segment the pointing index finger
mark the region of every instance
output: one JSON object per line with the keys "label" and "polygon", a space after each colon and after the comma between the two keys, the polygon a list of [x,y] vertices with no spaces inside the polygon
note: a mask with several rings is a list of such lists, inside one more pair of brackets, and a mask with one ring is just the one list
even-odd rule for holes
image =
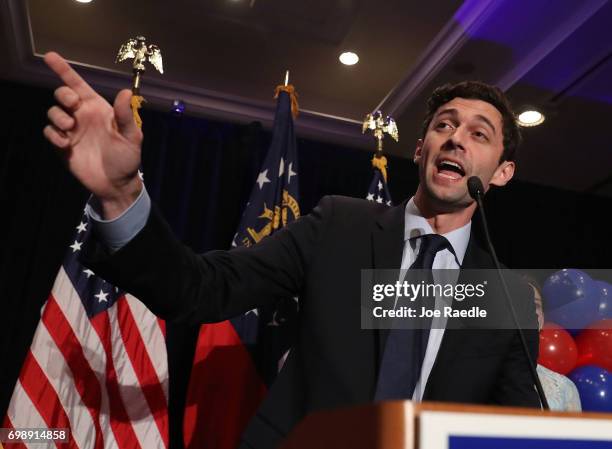
{"label": "pointing index finger", "polygon": [[53,52],[45,53],[44,60],[45,62],[51,70],[57,74],[66,85],[74,90],[78,94],[81,99],[86,99],[97,95],[96,93],[67,62],[66,60],[57,53]]}

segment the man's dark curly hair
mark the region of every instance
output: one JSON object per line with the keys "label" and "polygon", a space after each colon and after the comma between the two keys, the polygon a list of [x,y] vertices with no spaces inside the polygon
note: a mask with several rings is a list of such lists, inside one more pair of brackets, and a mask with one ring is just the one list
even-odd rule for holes
{"label": "man's dark curly hair", "polygon": [[522,140],[519,126],[509,101],[505,94],[497,87],[478,81],[464,81],[456,84],[445,84],[435,89],[427,101],[427,108],[422,130],[422,138],[424,138],[433,117],[439,107],[458,97],[466,99],[475,99],[484,101],[494,106],[502,114],[503,128],[503,151],[500,159],[500,163],[504,161],[514,161],[516,152]]}

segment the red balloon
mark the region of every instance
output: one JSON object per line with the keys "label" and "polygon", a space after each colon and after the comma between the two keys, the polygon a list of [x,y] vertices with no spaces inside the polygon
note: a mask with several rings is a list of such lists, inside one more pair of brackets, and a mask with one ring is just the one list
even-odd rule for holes
{"label": "red balloon", "polygon": [[551,322],[544,323],[543,329],[540,332],[539,356],[538,363],[560,374],[567,374],[575,368],[578,355],[577,347],[571,336],[563,327]]}
{"label": "red balloon", "polygon": [[612,319],[605,319],[594,322],[590,325],[577,336],[576,343],[578,350],[578,359],[577,366],[590,365],[596,365],[609,371],[612,371]]}

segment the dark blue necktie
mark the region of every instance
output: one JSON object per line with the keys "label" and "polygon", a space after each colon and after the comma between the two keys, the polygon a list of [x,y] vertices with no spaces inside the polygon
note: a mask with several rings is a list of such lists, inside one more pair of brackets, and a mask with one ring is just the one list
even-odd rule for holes
{"label": "dark blue necktie", "polygon": [[[374,400],[411,399],[417,382],[419,378],[427,344],[431,322],[429,319],[429,325],[424,329],[391,329],[386,340],[384,352],[379,373],[375,396]],[[446,248],[454,254],[453,248],[445,237],[437,234],[428,234],[417,238],[422,242],[416,259],[409,269],[427,269],[431,270],[436,254]]]}

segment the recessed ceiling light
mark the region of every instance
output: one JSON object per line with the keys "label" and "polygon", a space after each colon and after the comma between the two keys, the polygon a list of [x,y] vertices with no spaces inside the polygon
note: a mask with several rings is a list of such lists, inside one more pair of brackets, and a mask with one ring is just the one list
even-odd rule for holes
{"label": "recessed ceiling light", "polygon": [[543,123],[546,117],[540,112],[534,109],[529,108],[522,112],[518,116],[518,121],[517,119],[519,125],[525,127],[531,127],[539,125]]}
{"label": "recessed ceiling light", "polygon": [[93,0],[75,0],[79,3],[89,3]]}
{"label": "recessed ceiling light", "polygon": [[345,65],[352,65],[356,64],[359,60],[359,58],[357,54],[353,52],[343,52],[339,57],[340,62]]}

